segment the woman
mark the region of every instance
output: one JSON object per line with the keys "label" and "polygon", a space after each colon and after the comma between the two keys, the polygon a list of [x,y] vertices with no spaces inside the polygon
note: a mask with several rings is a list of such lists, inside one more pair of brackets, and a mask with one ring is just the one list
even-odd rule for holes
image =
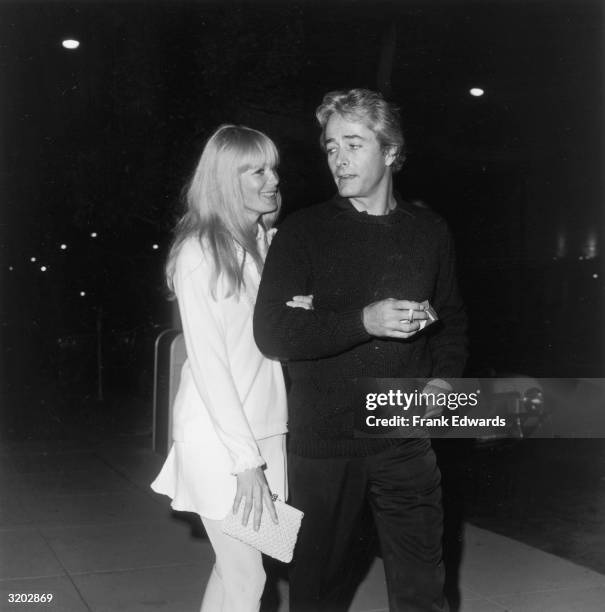
{"label": "woman", "polygon": [[[202,612],[243,612],[259,610],[265,579],[260,552],[222,533],[220,523],[229,511],[237,512],[243,502],[243,523],[250,519],[257,530],[264,510],[274,522],[277,518],[271,497],[273,492],[285,500],[287,492],[285,461],[286,399],[281,365],[261,355],[253,339],[252,317],[263,262],[268,246],[268,233],[281,207],[277,173],[278,153],[272,141],[265,134],[243,126],[223,125],[209,138],[187,191],[187,210],[177,226],[166,268],[167,283],[177,296],[188,357],[184,365],[174,407],[172,449],[152,488],[171,497],[173,509],[199,513],[217,558],[202,601]],[[293,306],[308,307],[303,298],[289,303]]]}

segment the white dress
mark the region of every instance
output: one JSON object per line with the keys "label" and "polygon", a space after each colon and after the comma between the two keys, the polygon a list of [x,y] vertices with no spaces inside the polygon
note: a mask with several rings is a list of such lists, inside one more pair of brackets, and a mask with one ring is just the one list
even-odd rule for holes
{"label": "white dress", "polygon": [[[254,342],[252,324],[253,313],[260,277],[252,258],[247,256],[244,268],[245,285],[238,296],[224,297],[224,281],[219,277],[215,300],[210,293],[210,281],[213,269],[212,258],[204,252],[197,238],[189,238],[183,244],[176,260],[174,286],[179,306],[188,357],[182,368],[180,383],[173,410],[173,444],[161,472],[151,486],[155,491],[172,497],[172,507],[176,510],[195,512],[206,518],[220,520],[230,511],[236,492],[235,473],[266,464],[266,476],[272,491],[285,500],[287,493],[285,462],[285,434],[287,430],[287,416],[285,387],[280,362],[263,356]],[[266,253],[267,237],[259,225],[258,239],[262,254]]]}

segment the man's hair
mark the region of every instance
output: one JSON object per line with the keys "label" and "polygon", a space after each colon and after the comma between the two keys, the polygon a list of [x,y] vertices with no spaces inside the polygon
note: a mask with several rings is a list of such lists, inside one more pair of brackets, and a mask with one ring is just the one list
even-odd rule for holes
{"label": "man's hair", "polygon": [[374,132],[383,149],[396,148],[395,160],[391,167],[394,172],[401,168],[405,159],[405,142],[402,131],[399,110],[394,104],[386,101],[380,93],[365,89],[356,88],[348,91],[340,90],[330,92],[326,94],[316,111],[316,117],[322,130],[320,141],[323,149],[325,145],[325,128],[332,114],[336,113],[348,120],[361,122]]}
{"label": "man's hair", "polygon": [[[245,215],[245,199],[240,180],[241,175],[251,167],[268,165],[274,168],[279,164],[279,154],[273,141],[263,133],[248,127],[226,124],[220,126],[207,141],[193,175],[187,186],[185,197],[186,210],[176,227],[166,266],[166,275],[168,286],[172,292],[176,260],[182,246],[186,239],[193,236],[198,239],[204,252],[211,256],[214,264],[214,273],[211,279],[210,294],[216,297],[218,278],[223,273],[228,289],[225,297],[239,293],[244,282],[242,261],[237,248],[242,248],[245,255],[251,257],[260,273],[263,263],[257,242],[256,229],[251,229]],[[259,222],[268,230],[273,225],[279,212],[282,197],[277,193],[278,208],[275,212],[263,215]]]}

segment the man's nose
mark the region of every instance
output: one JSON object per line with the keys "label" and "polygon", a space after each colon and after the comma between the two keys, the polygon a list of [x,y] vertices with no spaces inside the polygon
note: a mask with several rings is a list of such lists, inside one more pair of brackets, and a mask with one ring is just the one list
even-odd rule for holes
{"label": "man's nose", "polygon": [[336,165],[339,167],[343,166],[344,167],[348,165],[348,160],[344,151],[339,151],[338,155],[337,153]]}

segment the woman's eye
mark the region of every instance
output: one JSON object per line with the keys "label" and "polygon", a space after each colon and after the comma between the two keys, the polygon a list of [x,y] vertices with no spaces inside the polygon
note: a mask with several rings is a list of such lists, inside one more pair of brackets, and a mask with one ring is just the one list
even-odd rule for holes
{"label": "woman's eye", "polygon": [[354,150],[361,148],[361,145],[357,144],[352,144],[351,143],[350,148]]}
{"label": "woman's eye", "polygon": [[260,168],[255,171],[255,174],[262,175],[265,173],[265,169],[264,168]]}

